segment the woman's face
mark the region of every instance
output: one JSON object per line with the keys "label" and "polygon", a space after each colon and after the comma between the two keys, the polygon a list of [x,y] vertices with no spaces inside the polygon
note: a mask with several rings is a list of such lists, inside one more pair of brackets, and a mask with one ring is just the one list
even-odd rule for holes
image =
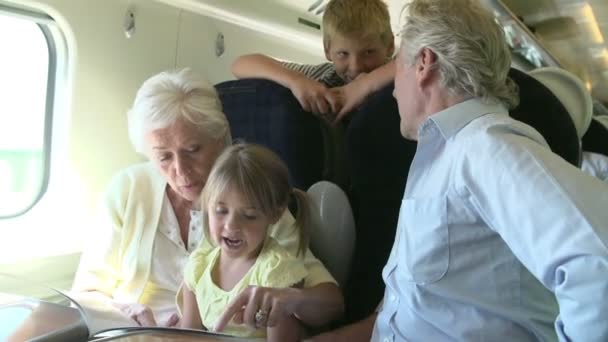
{"label": "woman's face", "polygon": [[204,132],[200,131],[197,127],[185,120],[179,118],[172,126],[151,131],[146,136],[146,141],[149,149],[148,155],[155,163],[173,191],[186,200],[193,202],[197,201],[203,189],[213,164],[224,148],[224,139],[214,139]]}

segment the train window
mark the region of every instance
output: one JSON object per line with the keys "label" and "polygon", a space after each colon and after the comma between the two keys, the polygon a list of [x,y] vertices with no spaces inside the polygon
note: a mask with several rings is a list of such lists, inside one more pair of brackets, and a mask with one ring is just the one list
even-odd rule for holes
{"label": "train window", "polygon": [[53,86],[55,67],[54,45],[47,26],[39,15],[22,10],[0,7],[0,44],[2,52],[0,56],[0,91],[2,97],[0,104],[0,219],[17,216],[29,210],[41,197],[46,189],[49,172],[50,138],[53,103]]}

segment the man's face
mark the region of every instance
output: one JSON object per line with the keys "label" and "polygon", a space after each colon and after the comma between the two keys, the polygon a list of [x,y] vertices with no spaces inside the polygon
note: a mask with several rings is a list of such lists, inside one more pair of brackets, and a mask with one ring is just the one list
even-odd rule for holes
{"label": "man's face", "polygon": [[422,114],[418,109],[418,100],[421,95],[418,89],[417,85],[416,64],[412,65],[406,63],[402,52],[400,51],[395,61],[396,64],[393,96],[397,100],[399,113],[401,119],[400,126],[401,135],[408,139],[416,140],[419,125],[422,120]]}

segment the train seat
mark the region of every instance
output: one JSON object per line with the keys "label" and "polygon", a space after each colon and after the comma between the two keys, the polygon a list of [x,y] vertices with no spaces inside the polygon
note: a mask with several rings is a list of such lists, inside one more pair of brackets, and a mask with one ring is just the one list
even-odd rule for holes
{"label": "train seat", "polygon": [[512,117],[533,127],[544,137],[552,151],[557,154],[570,163],[576,166],[580,166],[581,156],[581,149],[576,127],[568,111],[552,91],[538,80],[522,71],[512,68],[511,69],[508,76],[519,86],[520,104],[509,112]]}
{"label": "train seat", "polygon": [[[607,130],[596,120],[592,120],[594,107],[592,96],[580,79],[573,74],[565,70],[553,67],[535,69],[529,74],[541,82],[554,93],[567,110],[576,128],[577,134],[582,152],[581,164],[580,167],[587,173],[602,179],[608,178],[608,158],[606,155],[608,147],[608,134],[601,132]],[[593,143],[589,147],[589,141],[594,139],[597,140],[597,150],[592,151],[586,150],[593,147]],[[596,121],[596,125],[590,134],[587,134],[592,123]],[[582,140],[584,136],[588,136],[586,146],[583,145]]]}
{"label": "train seat", "polygon": [[231,133],[234,140],[261,144],[269,148],[279,155],[288,166],[292,183],[295,187],[305,190],[315,183],[321,180],[332,180],[333,164],[329,153],[333,148],[333,143],[324,130],[324,123],[317,117],[303,110],[289,89],[271,81],[259,79],[243,79],[223,82],[215,85],[231,128]]}
{"label": "train seat", "polygon": [[346,131],[345,138],[346,168],[349,172],[350,187],[348,192],[355,218],[357,240],[352,264],[357,266],[352,270],[345,289],[346,307],[346,321],[351,322],[364,318],[376,308],[384,293],[384,285],[381,273],[390,253],[395,234],[399,210],[403,196],[408,170],[416,150],[416,143],[402,138],[400,131],[400,119],[396,102],[392,95],[392,84],[372,95],[355,111],[350,114],[351,119]]}
{"label": "train seat", "polygon": [[540,82],[550,90],[566,109],[576,128],[577,135],[581,140],[590,125],[593,114],[593,107],[591,95],[580,79],[573,74],[565,70],[554,67],[545,67],[530,71],[529,74]]}
{"label": "train seat", "polygon": [[351,267],[356,238],[355,224],[353,214],[347,197],[343,190],[332,182],[322,181],[315,184],[308,189],[308,193],[313,203],[314,211],[313,218],[316,222],[312,226],[310,241],[310,250],[318,257],[342,287],[346,285]]}

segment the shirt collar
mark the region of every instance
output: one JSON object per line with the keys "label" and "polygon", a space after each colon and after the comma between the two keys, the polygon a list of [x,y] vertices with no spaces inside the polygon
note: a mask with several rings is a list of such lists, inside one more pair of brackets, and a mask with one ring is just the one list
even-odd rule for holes
{"label": "shirt collar", "polygon": [[502,104],[485,102],[478,98],[472,98],[447,108],[430,116],[421,126],[420,134],[423,134],[426,126],[433,124],[437,127],[446,140],[455,135],[461,129],[473,120],[490,113],[500,113],[508,115],[508,111]]}

